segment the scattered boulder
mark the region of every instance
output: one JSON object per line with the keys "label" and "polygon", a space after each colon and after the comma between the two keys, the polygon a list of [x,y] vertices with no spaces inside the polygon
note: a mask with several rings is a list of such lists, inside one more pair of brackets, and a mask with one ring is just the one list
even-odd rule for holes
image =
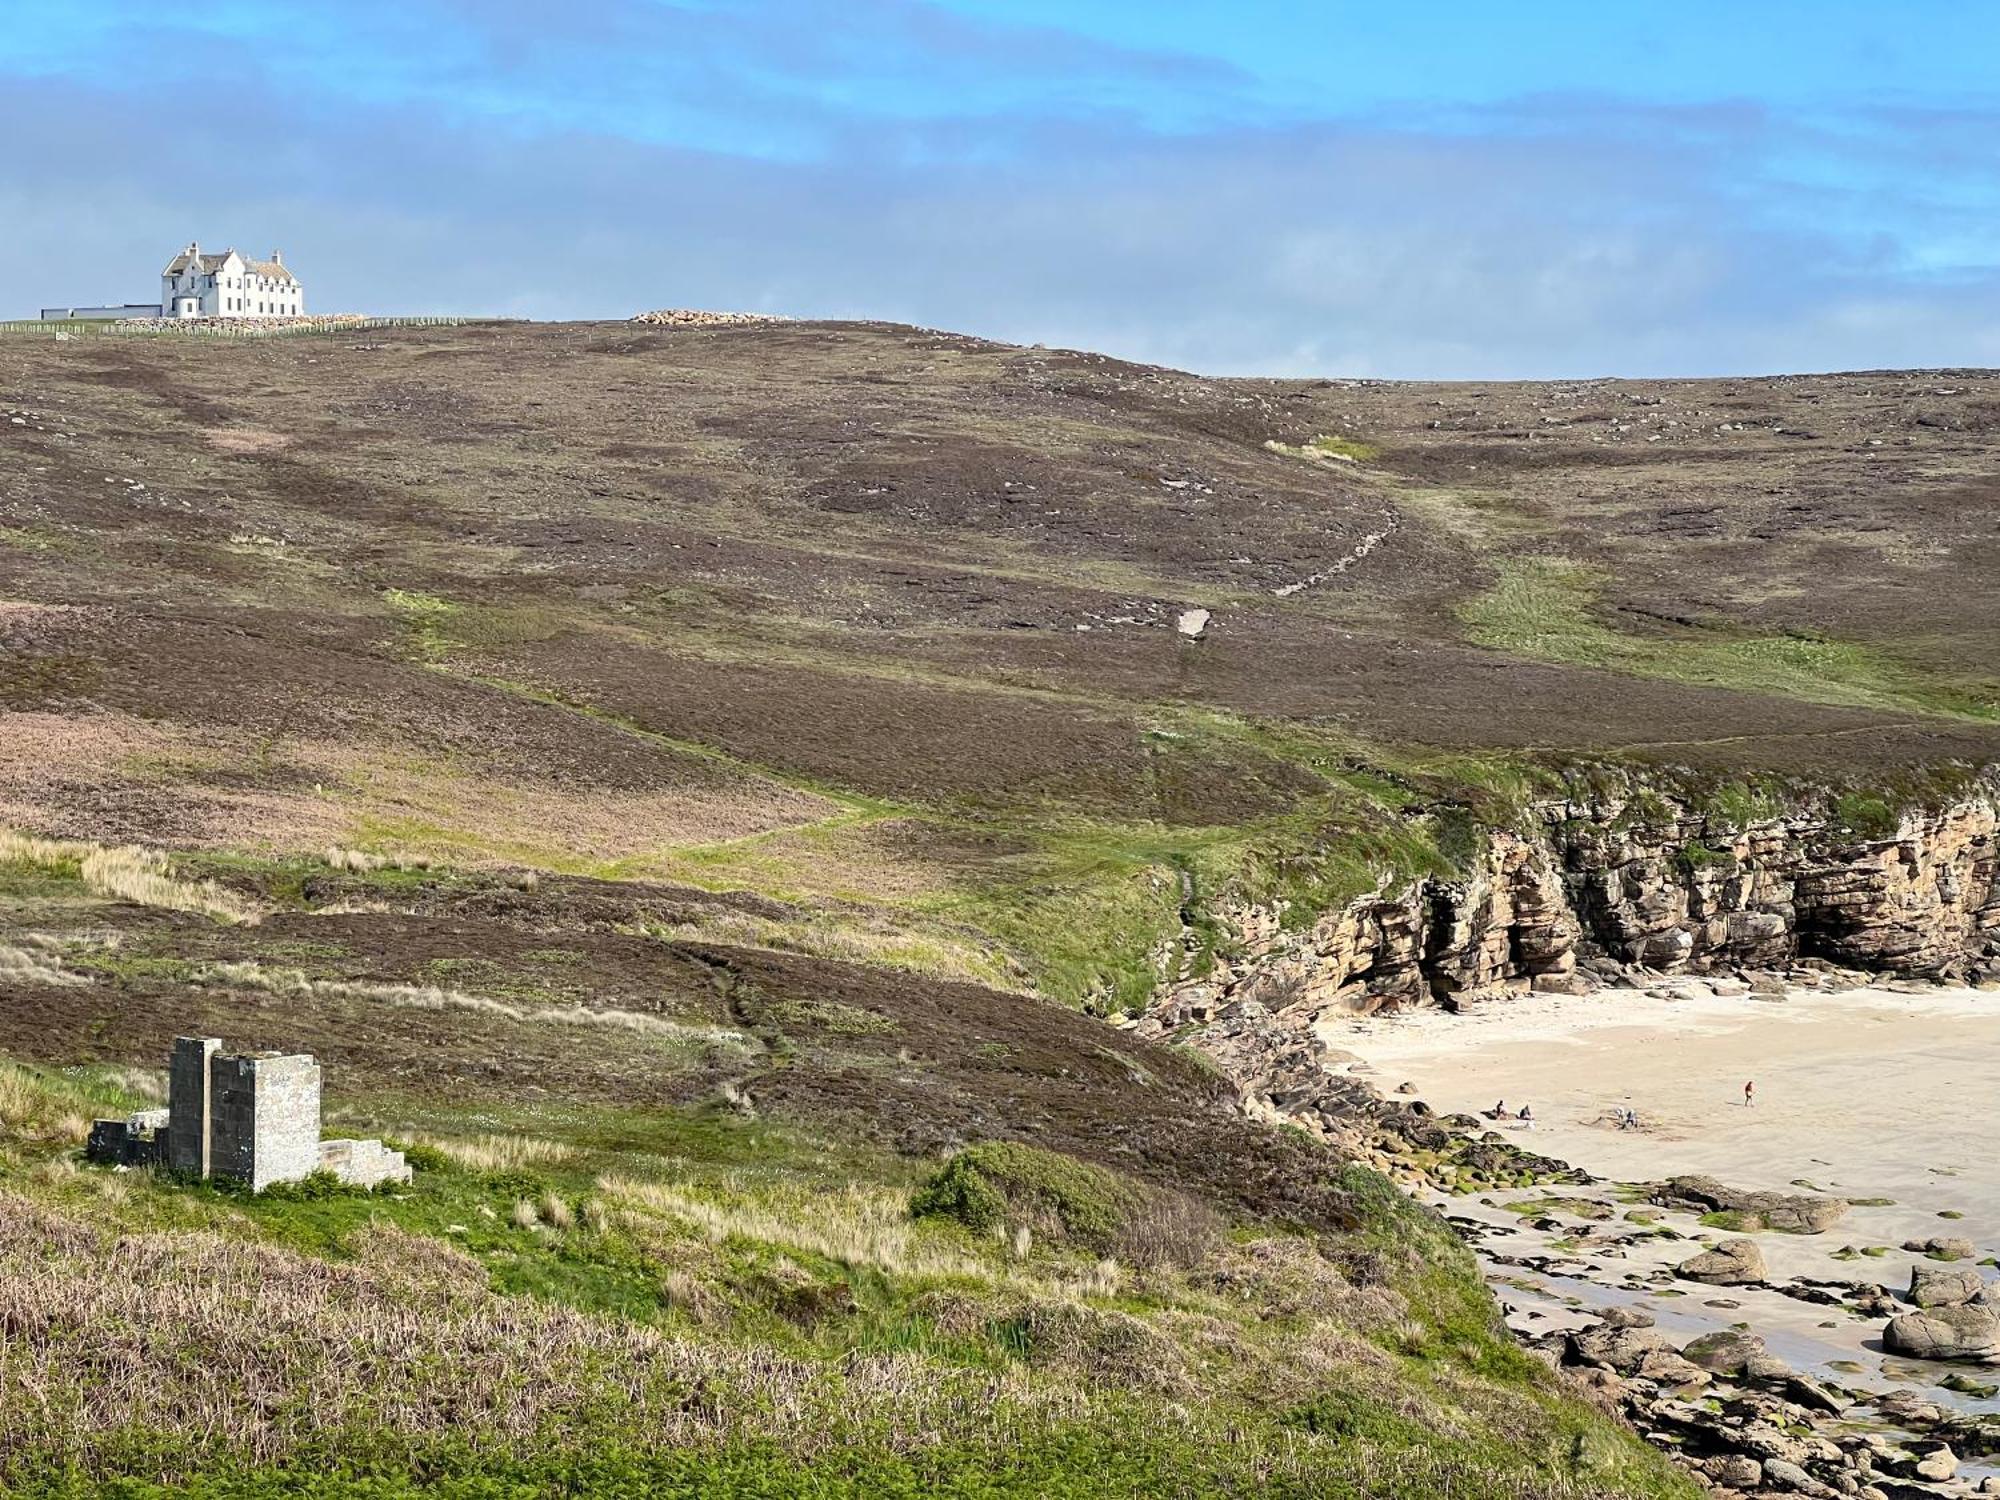
{"label": "scattered boulder", "polygon": [[1572,1332],[1567,1339],[1567,1362],[1607,1368],[1624,1375],[1636,1374],[1649,1355],[1673,1352],[1672,1342],[1663,1334],[1651,1328],[1621,1328],[1599,1325],[1588,1329]]}
{"label": "scattered boulder", "polygon": [[1918,1265],[1912,1268],[1908,1300],[1919,1308],[1960,1306],[1978,1299],[1984,1291],[1985,1283],[1979,1271],[1971,1267],[1931,1266]]}
{"label": "scattered boulder", "polygon": [[1600,1316],[1603,1324],[1609,1327],[1625,1329],[1654,1327],[1655,1321],[1653,1314],[1635,1306],[1622,1305],[1605,1308]]}
{"label": "scattered boulder", "polygon": [[1792,1377],[1793,1371],[1780,1357],[1766,1353],[1751,1355],[1745,1362],[1741,1373],[1746,1380],[1766,1382],[1782,1382]]}
{"label": "scattered boulder", "polygon": [[1676,1391],[1685,1391],[1711,1384],[1711,1374],[1670,1349],[1652,1351],[1642,1358],[1634,1373],[1638,1377]]}
{"label": "scattered boulder", "polygon": [[1989,1307],[1979,1304],[1965,1304],[1904,1313],[1890,1319],[1884,1334],[1885,1347],[1891,1352],[1924,1359],[1972,1358],[1989,1352],[2000,1339],[2000,1320]]}
{"label": "scattered boulder", "polygon": [[1747,1455],[1727,1454],[1708,1459],[1701,1465],[1705,1476],[1719,1486],[1743,1490],[1755,1488],[1761,1484],[1764,1476],[1764,1465],[1758,1460]]}
{"label": "scattered boulder", "polygon": [[1803,1375],[1792,1374],[1784,1382],[1785,1395],[1799,1405],[1827,1415],[1839,1415],[1847,1405],[1823,1385]]}
{"label": "scattered boulder", "polygon": [[1941,1441],[1919,1440],[1906,1444],[1914,1459],[1911,1468],[1912,1477],[1937,1483],[1948,1482],[1957,1476],[1958,1460],[1949,1446]]}
{"label": "scattered boulder", "polygon": [[1713,1249],[1694,1256],[1676,1266],[1676,1274],[1684,1279],[1717,1285],[1740,1285],[1758,1282],[1764,1279],[1766,1268],[1762,1253],[1753,1240],[1739,1238],[1723,1241]]}
{"label": "scattered boulder", "polygon": [[777,315],[748,312],[718,311],[694,309],[659,309],[642,312],[633,316],[629,321],[639,324],[680,327],[710,327],[744,325],[790,321]]}
{"label": "scattered boulder", "polygon": [[1695,1338],[1680,1351],[1684,1359],[1714,1374],[1733,1377],[1742,1375],[1750,1361],[1766,1357],[1766,1347],[1760,1337],[1731,1330],[1720,1330]]}
{"label": "scattered boulder", "polygon": [[1813,1477],[1797,1464],[1784,1459],[1772,1458],[1763,1463],[1763,1479],[1767,1486],[1812,1497],[1831,1497],[1839,1495],[1839,1491]]}

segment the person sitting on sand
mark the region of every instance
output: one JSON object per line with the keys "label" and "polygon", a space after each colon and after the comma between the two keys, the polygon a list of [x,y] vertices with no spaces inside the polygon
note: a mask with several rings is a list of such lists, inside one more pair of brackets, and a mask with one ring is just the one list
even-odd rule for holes
{"label": "person sitting on sand", "polygon": [[1529,1105],[1523,1104],[1518,1113],[1517,1119],[1532,1129],[1533,1125],[1533,1118]]}
{"label": "person sitting on sand", "polygon": [[1497,1120],[1506,1118],[1509,1113],[1503,1100],[1496,1102],[1489,1117]]}
{"label": "person sitting on sand", "polygon": [[1623,1112],[1621,1120],[1621,1129],[1630,1130],[1638,1128],[1637,1114],[1628,1106]]}

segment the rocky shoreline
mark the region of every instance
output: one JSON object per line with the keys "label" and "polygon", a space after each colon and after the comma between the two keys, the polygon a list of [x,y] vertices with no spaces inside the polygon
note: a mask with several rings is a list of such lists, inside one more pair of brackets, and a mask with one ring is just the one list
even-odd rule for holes
{"label": "rocky shoreline", "polygon": [[[1835,1275],[1771,1278],[1752,1231],[1823,1236],[1848,1208],[1825,1194],[1745,1193],[1700,1177],[1621,1185],[1525,1150],[1473,1115],[1440,1116],[1415,1099],[1387,1096],[1343,1067],[1325,1033],[1338,1022],[1411,1007],[1483,1008],[1523,995],[1585,995],[1611,985],[1666,999],[1697,983],[1706,995],[1775,1000],[1801,990],[1835,995],[1868,987],[2000,989],[2000,784],[1983,777],[1945,806],[1893,815],[1882,804],[1827,794],[1769,817],[1725,815],[1690,798],[1609,773],[1595,785],[1534,808],[1527,828],[1487,830],[1469,876],[1392,885],[1304,923],[1280,901],[1188,913],[1179,945],[1160,954],[1161,1000],[1123,1025],[1196,1047],[1236,1083],[1245,1111],[1318,1133],[1438,1207],[1482,1255],[1522,1338],[1720,1494],[1907,1497],[2000,1493],[2000,1474],[1973,1461],[2000,1454],[2000,1416],[1965,1410],[1948,1379],[1935,1400],[1901,1383],[1877,1390],[1844,1378],[1863,1369],[1801,1372],[1766,1346],[1743,1304],[1775,1295],[1834,1324],[1871,1323],[1891,1358],[1985,1360],[2000,1340],[2000,1293],[1967,1263],[1977,1247],[1940,1236],[1906,1287]],[[1981,1392],[1986,1382],[1960,1369],[1961,1387]]]}
{"label": "rocky shoreline", "polygon": [[[1973,1241],[1946,1233],[1901,1247],[1918,1260],[1904,1284],[1845,1274],[1777,1276],[1768,1266],[1757,1236],[1823,1240],[1870,1206],[1822,1192],[1754,1191],[1693,1174],[1649,1182],[1613,1182],[1530,1148],[1475,1114],[1441,1114],[1413,1096],[1385,1093],[1338,1065],[1339,1055],[1309,1026],[1289,1024],[1254,1001],[1237,1000],[1207,1023],[1181,1032],[1237,1080],[1246,1110],[1318,1132],[1437,1208],[1477,1251],[1520,1339],[1721,1496],[1855,1496],[1878,1500],[1999,1493],[2000,1413],[1975,1410],[2000,1381],[1983,1369],[2000,1339],[2000,1284],[1988,1285]],[[1860,1362],[1787,1359],[1767,1339],[1788,1343],[1771,1298],[1855,1343],[1881,1349],[1886,1383],[1869,1382]],[[1703,980],[1750,999],[1761,986],[1839,990],[1866,977],[1822,965],[1788,974],[1757,972]],[[1866,1265],[1875,1248],[1844,1245],[1830,1254],[1830,1273]]]}

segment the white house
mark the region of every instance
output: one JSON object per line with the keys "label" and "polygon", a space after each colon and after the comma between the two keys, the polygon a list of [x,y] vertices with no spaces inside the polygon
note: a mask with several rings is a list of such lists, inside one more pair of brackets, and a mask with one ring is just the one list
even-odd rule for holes
{"label": "white house", "polygon": [[303,314],[303,287],[274,249],[268,261],[250,260],[232,248],[219,254],[206,254],[192,241],[162,271],[158,304],[131,304],[41,309],[42,320],[108,320],[154,318],[250,318]]}
{"label": "white house", "polygon": [[218,318],[303,314],[303,295],[301,283],[283,263],[281,252],[274,250],[267,261],[249,260],[232,248],[219,254],[204,254],[194,242],[172,259],[161,274],[161,316]]}

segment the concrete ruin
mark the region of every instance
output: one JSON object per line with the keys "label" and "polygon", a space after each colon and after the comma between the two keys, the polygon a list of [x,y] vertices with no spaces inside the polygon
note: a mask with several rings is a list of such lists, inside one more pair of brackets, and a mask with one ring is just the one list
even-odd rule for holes
{"label": "concrete ruin", "polygon": [[377,1140],[320,1139],[320,1067],[311,1055],[266,1052],[226,1055],[218,1038],[177,1037],[169,1066],[168,1108],[142,1110],[123,1120],[101,1119],[93,1123],[85,1153],[91,1161],[118,1166],[159,1166],[187,1176],[231,1178],[246,1183],[254,1193],[325,1170],[343,1182],[360,1187],[411,1180],[411,1169],[403,1155]]}

